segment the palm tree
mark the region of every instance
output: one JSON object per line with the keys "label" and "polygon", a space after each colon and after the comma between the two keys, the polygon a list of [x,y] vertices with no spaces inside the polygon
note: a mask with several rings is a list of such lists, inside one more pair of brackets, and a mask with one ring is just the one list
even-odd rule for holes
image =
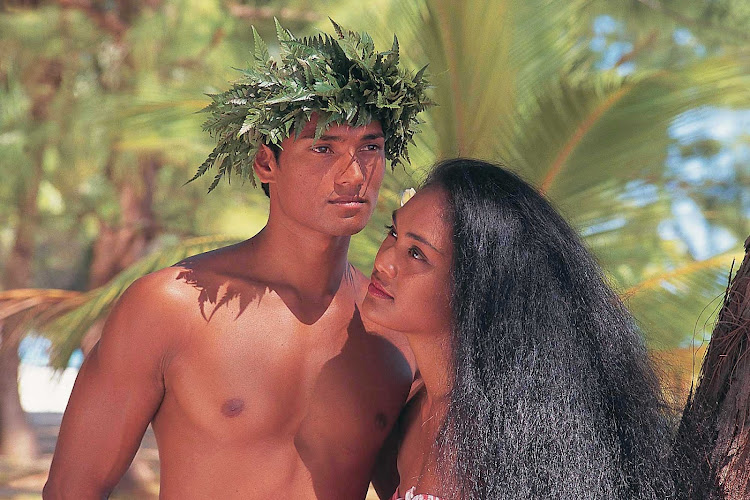
{"label": "palm tree", "polygon": [[[0,218],[7,233],[0,245],[9,247],[3,262],[1,288],[12,291],[0,305],[0,454],[25,462],[37,455],[34,437],[25,420],[18,393],[18,345],[32,325],[61,313],[92,294],[24,291],[30,287],[56,280],[47,264],[64,261],[68,264],[67,277],[75,273],[74,279],[57,280],[62,285],[80,290],[97,289],[150,250],[155,250],[178,237],[191,236],[210,224],[204,224],[220,201],[195,209],[204,189],[196,185],[173,192],[157,189],[163,180],[185,179],[201,152],[200,118],[194,114],[197,99],[207,84],[223,82],[229,71],[228,54],[240,51],[239,43],[223,43],[227,26],[232,22],[219,3],[174,1],[169,5],[122,0],[105,5],[94,2],[5,2],[0,9],[0,167],[2,177]],[[163,102],[170,97],[161,87],[188,93],[194,101],[165,109]],[[88,345],[97,339],[97,320],[74,334],[79,346],[86,331],[91,333]],[[148,128],[138,121],[139,110],[146,108],[156,118]],[[181,29],[163,31],[157,28],[170,22]],[[55,209],[48,207],[50,198],[57,200]],[[184,213],[199,213],[199,217],[185,218]]]}
{"label": "palm tree", "polygon": [[747,498],[750,494],[750,479],[747,474],[750,454],[750,428],[747,417],[750,412],[750,359],[748,355],[750,332],[750,251],[750,237],[745,242],[745,257],[727,289],[701,370],[699,383],[690,396],[684,410],[675,442],[674,455],[680,459],[687,470],[692,472],[682,485],[681,497],[695,499]]}
{"label": "palm tree", "polygon": [[[402,189],[418,184],[434,160],[458,154],[502,160],[546,193],[581,233],[643,327],[651,348],[663,349],[686,345],[707,331],[695,325],[706,306],[722,294],[727,266],[741,254],[739,246],[699,259],[689,253],[682,242],[664,239],[663,224],[674,221],[673,205],[680,197],[698,200],[714,183],[697,184],[678,192],[671,186],[678,174],[670,166],[669,150],[678,143],[671,131],[687,112],[707,106],[739,108],[750,105],[750,60],[744,28],[749,22],[742,2],[724,2],[721,12],[697,2],[683,3],[678,11],[653,0],[632,0],[618,3],[590,0],[564,2],[495,0],[468,0],[459,4],[446,0],[380,1],[364,14],[343,6],[331,8],[333,17],[350,28],[367,27],[381,47],[389,47],[394,30],[399,35],[402,58],[415,69],[429,60],[437,107],[429,111],[423,133],[418,136],[411,166],[396,169],[386,180],[377,212],[369,228],[353,238],[350,255],[359,268],[368,269],[382,236],[381,230]],[[136,144],[157,148],[170,145],[154,131],[153,124],[172,121],[175,130],[184,131],[184,115],[174,115],[175,106],[198,110],[201,104],[187,87],[164,100],[130,107],[130,116],[138,126],[127,133]],[[707,215],[710,226],[726,227],[738,242],[743,238],[734,205],[720,201]],[[693,44],[676,43],[674,33],[692,29]],[[112,303],[100,302],[95,312],[104,315]],[[81,334],[70,331],[72,340]]]}
{"label": "palm tree", "polygon": [[[351,241],[351,259],[366,271],[382,238],[382,229],[404,188],[418,184],[434,160],[460,154],[503,161],[545,192],[580,232],[637,318],[652,348],[661,350],[687,346],[705,334],[726,282],[726,268],[741,254],[740,243],[747,234],[747,197],[740,182],[748,177],[741,164],[732,165],[723,177],[705,175],[686,183],[685,165],[699,157],[708,158],[725,146],[719,141],[689,132],[697,111],[750,108],[749,10],[741,0],[670,2],[663,0],[572,0],[560,3],[541,0],[411,0],[407,2],[379,0],[364,13],[345,4],[326,7],[331,16],[346,27],[371,31],[379,47],[390,47],[393,32],[398,33],[403,61],[415,69],[428,62],[438,108],[432,109],[412,151],[412,164],[387,177],[373,222]],[[54,340],[56,366],[64,366],[87,329],[106,313],[124,288],[140,274],[171,264],[186,255],[228,243],[232,238],[187,240],[135,264],[107,283],[85,294],[33,291],[0,293],[0,319],[19,319],[22,314]],[[192,112],[203,107],[199,78],[164,93],[161,82],[145,80],[138,83],[138,92],[110,101],[116,120],[128,126],[115,140],[119,151],[167,153],[174,161],[176,152],[210,146],[194,134],[198,126]],[[166,61],[183,70],[210,53],[180,63],[179,51],[190,41],[178,32],[169,42],[170,52],[149,61],[146,24],[140,31],[146,76]],[[219,44],[224,53],[207,66],[201,76],[219,87],[229,74],[216,78],[218,64],[234,58],[244,37],[239,27],[231,49]],[[705,232],[675,231],[687,221],[676,209],[688,203],[701,218]],[[705,253],[691,252],[690,243],[701,237],[715,244]],[[207,202],[204,218],[219,206],[217,198],[230,189],[223,185]],[[237,5],[229,8],[234,16],[258,16],[253,8]],[[297,16],[298,27],[304,32],[315,17]],[[172,212],[176,218],[196,206],[191,202]],[[271,32],[270,19],[265,12],[259,31]],[[202,231],[192,226],[186,235]],[[250,199],[263,200],[258,191]]]}
{"label": "palm tree", "polygon": [[[385,44],[394,31],[398,33],[404,57],[416,68],[428,61],[437,107],[430,110],[426,130],[419,139],[419,168],[437,159],[459,154],[501,160],[544,191],[579,230],[642,325],[651,347],[660,349],[684,346],[707,331],[695,326],[703,308],[723,293],[728,265],[742,254],[741,246],[747,227],[739,221],[736,197],[719,198],[701,207],[718,180],[708,174],[703,181],[687,185],[673,150],[681,146],[675,131],[692,110],[750,107],[750,61],[747,8],[743,2],[722,2],[722,11],[703,2],[681,2],[679,11],[656,1],[605,2],[586,0],[563,2],[495,0],[468,0],[459,4],[445,0],[380,3],[370,14],[366,26],[375,26],[375,40]],[[692,256],[682,241],[666,240],[664,227],[676,220],[675,203],[689,199],[704,213],[708,227],[722,229],[721,235],[735,245],[720,247],[707,255]],[[344,9],[335,14],[342,23],[366,25]],[[734,184],[743,174],[743,166],[736,163],[730,170],[727,183]],[[425,170],[411,169],[399,178],[421,179]]]}

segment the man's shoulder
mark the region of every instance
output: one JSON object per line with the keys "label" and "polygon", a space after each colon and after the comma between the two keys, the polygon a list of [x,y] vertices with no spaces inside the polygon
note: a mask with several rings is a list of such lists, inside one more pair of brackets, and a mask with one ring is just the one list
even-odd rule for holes
{"label": "man's shoulder", "polygon": [[190,299],[190,288],[187,284],[184,275],[188,270],[180,266],[177,265],[152,272],[139,278],[132,283],[122,296],[121,301],[137,303],[143,303],[143,305],[158,305],[164,307],[172,305],[178,305]]}
{"label": "man's shoulder", "polygon": [[149,274],[138,279],[127,288],[109,313],[96,348],[100,358],[109,360],[114,359],[137,359],[144,362],[149,360],[155,363],[160,362],[165,354],[170,351],[175,344],[174,332],[180,331],[174,327],[175,323],[181,322],[183,307],[188,302],[175,284],[176,269],[167,268]]}
{"label": "man's shoulder", "polygon": [[214,289],[214,295],[218,294],[221,287],[228,280],[213,268],[208,260],[190,258],[175,265],[152,272],[137,279],[123,293],[113,311],[113,316],[124,315],[132,318],[136,321],[153,325],[174,320],[178,317],[183,324],[199,317],[195,313],[197,303]]}
{"label": "man's shoulder", "polygon": [[108,316],[106,331],[111,331],[110,336],[121,330],[127,331],[128,336],[139,335],[150,336],[174,330],[165,326],[188,313],[190,304],[195,302],[197,294],[179,280],[180,269],[170,267],[150,273],[135,280],[122,294]]}
{"label": "man's shoulder", "polygon": [[197,315],[203,308],[226,303],[230,298],[262,295],[267,291],[268,285],[253,279],[244,272],[240,274],[222,270],[208,265],[179,263],[171,267],[152,272],[136,280],[128,289],[121,300],[142,305],[143,308],[163,316],[170,316],[174,313],[180,315],[188,322],[193,315],[198,320]]}
{"label": "man's shoulder", "polygon": [[251,239],[240,243],[216,249],[189,257],[177,263],[168,269],[176,269],[178,273],[174,276],[164,273],[179,283],[199,287],[222,281],[226,285],[263,288],[269,285],[261,277],[263,269],[258,269],[257,259]]}

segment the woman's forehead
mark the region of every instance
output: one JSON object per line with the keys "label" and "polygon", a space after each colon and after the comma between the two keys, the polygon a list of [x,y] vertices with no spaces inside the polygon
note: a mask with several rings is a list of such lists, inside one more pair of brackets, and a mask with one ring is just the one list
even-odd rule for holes
{"label": "woman's forehead", "polygon": [[432,219],[445,219],[449,213],[449,203],[447,193],[440,187],[429,186],[418,191],[409,200],[405,205],[398,210],[400,212],[407,212],[412,216],[420,216]]}
{"label": "woman's forehead", "polygon": [[429,187],[419,191],[402,207],[394,212],[394,219],[398,224],[401,232],[405,229],[426,239],[434,246],[441,250],[447,250],[452,245],[451,224],[449,213],[449,204],[447,194],[441,188]]}

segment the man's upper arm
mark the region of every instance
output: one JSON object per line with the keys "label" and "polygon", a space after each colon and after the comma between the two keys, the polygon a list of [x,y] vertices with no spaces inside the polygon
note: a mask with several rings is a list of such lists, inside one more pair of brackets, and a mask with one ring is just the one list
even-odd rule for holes
{"label": "man's upper arm", "polygon": [[164,395],[163,364],[168,347],[165,314],[158,311],[159,282],[152,277],[146,277],[133,284],[125,293],[113,310],[105,323],[101,339],[88,355],[81,368],[63,418],[48,482],[45,488],[45,498],[100,498],[110,492],[127,469],[147,427],[158,408]]}

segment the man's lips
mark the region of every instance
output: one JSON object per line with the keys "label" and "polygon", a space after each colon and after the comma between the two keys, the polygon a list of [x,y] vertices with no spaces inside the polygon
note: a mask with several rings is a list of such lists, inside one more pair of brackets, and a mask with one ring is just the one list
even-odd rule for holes
{"label": "man's lips", "polygon": [[370,284],[368,287],[368,293],[378,298],[391,299],[392,301],[393,297],[374,279],[372,279]]}
{"label": "man's lips", "polygon": [[367,200],[363,198],[355,196],[350,196],[346,197],[340,197],[329,200],[329,203],[337,205],[346,206],[358,206],[362,204],[367,203]]}

